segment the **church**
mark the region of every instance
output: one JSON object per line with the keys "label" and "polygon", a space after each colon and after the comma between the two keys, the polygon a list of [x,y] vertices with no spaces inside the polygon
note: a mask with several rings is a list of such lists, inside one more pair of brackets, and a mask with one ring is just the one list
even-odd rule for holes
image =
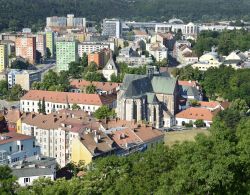
{"label": "church", "polygon": [[117,95],[117,117],[123,120],[134,121],[144,121],[148,122],[157,128],[165,127],[169,127],[174,125],[175,121],[174,116],[178,108],[178,87],[177,80],[168,76],[157,73],[155,74],[154,70],[148,68],[147,75],[142,75],[126,74],[122,84],[120,90]]}

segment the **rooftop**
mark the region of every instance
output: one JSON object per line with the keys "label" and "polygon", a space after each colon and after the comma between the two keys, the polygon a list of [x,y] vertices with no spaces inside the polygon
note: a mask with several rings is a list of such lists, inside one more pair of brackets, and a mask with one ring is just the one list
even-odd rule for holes
{"label": "rooftop", "polygon": [[38,101],[43,99],[44,98],[46,102],[61,103],[65,103],[65,104],[69,103],[73,104],[74,103],[79,104],[96,105],[100,106],[102,105],[111,104],[116,98],[116,96],[109,95],[89,94],[78,93],[64,92],[51,91],[35,90],[30,90],[20,99],[23,100],[29,100]]}
{"label": "rooftop", "polygon": [[33,139],[34,137],[26,135],[15,133],[17,132],[10,132],[8,133],[0,134],[0,145],[17,141]]}

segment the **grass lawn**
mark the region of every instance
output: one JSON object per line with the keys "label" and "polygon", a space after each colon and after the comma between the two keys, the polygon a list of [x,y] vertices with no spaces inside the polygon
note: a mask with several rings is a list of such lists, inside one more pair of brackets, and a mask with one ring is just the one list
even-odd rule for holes
{"label": "grass lawn", "polygon": [[186,141],[194,141],[195,136],[200,133],[202,133],[206,135],[209,135],[210,133],[208,130],[204,129],[191,129],[193,130],[188,130],[176,131],[166,132],[165,135],[165,145],[170,146],[175,145],[173,144],[178,143]]}

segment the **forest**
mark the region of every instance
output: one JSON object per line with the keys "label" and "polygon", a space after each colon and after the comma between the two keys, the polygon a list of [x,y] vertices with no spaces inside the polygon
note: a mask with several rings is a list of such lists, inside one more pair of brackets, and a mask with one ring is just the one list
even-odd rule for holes
{"label": "forest", "polygon": [[250,4],[249,0],[237,0],[237,4],[234,0],[153,0],[106,0],[104,1],[98,0],[23,0],[0,0],[0,31],[7,30],[19,30],[24,27],[29,27],[35,31],[45,26],[46,17],[55,15],[62,16],[68,13],[72,13],[78,16],[86,17],[89,20],[99,21],[106,17],[108,18],[115,17],[132,20],[145,21],[166,21],[174,17],[178,17],[186,21],[210,21],[224,19],[228,20],[235,19],[239,19],[250,20],[249,10],[250,8]]}

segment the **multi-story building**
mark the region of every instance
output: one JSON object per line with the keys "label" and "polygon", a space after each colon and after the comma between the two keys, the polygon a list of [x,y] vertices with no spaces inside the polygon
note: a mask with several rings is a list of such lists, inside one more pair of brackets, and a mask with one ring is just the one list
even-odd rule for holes
{"label": "multi-story building", "polygon": [[116,58],[116,62],[118,63],[125,62],[130,67],[137,67],[145,65],[149,65],[149,64],[153,63],[153,61],[151,57],[147,57],[144,55],[143,55],[139,57],[129,56],[117,56]]}
{"label": "multi-story building", "polygon": [[85,42],[78,44],[78,51],[79,57],[83,57],[83,53],[89,54],[90,53],[103,50],[104,49],[109,49],[114,50],[114,43],[108,42]]}
{"label": "multi-story building", "polygon": [[93,52],[88,54],[88,63],[89,65],[92,61],[93,62],[99,67],[104,67],[109,59],[111,54],[111,51],[107,49],[102,49],[104,50]]}
{"label": "multi-story building", "polygon": [[120,20],[118,19],[104,19],[103,22],[103,28],[102,35],[116,38],[120,38],[122,34],[122,25]]}
{"label": "multi-story building", "polygon": [[23,96],[20,101],[20,109],[24,112],[34,112],[38,113],[39,111],[39,101],[41,104],[43,99],[45,102],[45,106],[46,112],[47,114],[64,109],[70,109],[75,103],[79,106],[81,110],[88,112],[89,114],[94,112],[100,107],[104,105],[106,105],[111,108],[115,108],[116,106],[116,96],[114,95],[110,95],[88,94],[78,93],[64,92],[48,91],[36,90],[31,90]]}
{"label": "multi-story building", "polygon": [[46,34],[42,33],[38,33],[36,36],[36,50],[40,52],[42,57],[46,57]]}
{"label": "multi-story building", "polygon": [[86,18],[75,18],[73,14],[68,14],[67,17],[57,17],[59,16],[47,17],[46,20],[46,26],[52,28],[78,28],[82,29],[86,28]]}
{"label": "multi-story building", "polygon": [[[21,133],[27,135],[31,135],[35,136],[37,142],[41,148],[41,153],[46,156],[56,158],[57,163],[62,167],[71,161],[72,157],[73,150],[72,145],[73,140],[78,137],[82,137],[85,129],[89,129],[90,127],[95,128],[94,123],[91,118],[89,118],[85,112],[81,111],[76,111],[60,110],[62,111],[52,113],[47,115],[44,115],[32,113],[25,113],[20,120],[21,120],[19,124]],[[92,145],[90,142],[89,144],[91,147]],[[80,151],[74,151],[77,152],[82,152]]]}
{"label": "multi-story building", "polygon": [[8,87],[11,88],[16,84],[17,84],[21,85],[22,89],[27,90],[27,91],[31,89],[32,83],[41,81],[41,71],[23,70],[11,69],[9,73],[8,74]]}
{"label": "multi-story building", "polygon": [[58,71],[66,70],[67,71],[69,67],[69,63],[73,62],[77,62],[79,60],[78,53],[78,45],[76,41],[58,41],[56,44],[56,66]]}
{"label": "multi-story building", "polygon": [[19,56],[25,59],[30,63],[32,64],[36,63],[36,38],[34,37],[30,37],[26,36],[24,37],[17,37],[16,40],[16,54],[17,58]]}
{"label": "multi-story building", "polygon": [[176,79],[158,74],[154,74],[153,69],[148,69],[148,75],[137,75],[127,74],[124,79],[122,84],[120,90],[117,95],[117,113],[118,117],[122,120],[134,121],[142,121],[144,120],[150,122],[153,126],[157,128],[162,127],[171,127],[174,123],[174,116],[178,108],[178,85]]}
{"label": "multi-story building", "polygon": [[153,57],[157,60],[156,61],[160,62],[165,59],[168,59],[168,50],[163,44],[159,43],[155,43],[153,44],[146,44],[146,49],[149,53],[150,55],[155,56]]}
{"label": "multi-story building", "polygon": [[45,40],[46,44],[46,50],[48,49],[50,53],[52,58],[56,57],[55,56],[55,36],[54,32],[50,31],[47,31],[46,34],[46,42]]}
{"label": "multi-story building", "polygon": [[20,134],[13,132],[9,132],[11,133],[1,134],[0,137],[0,165],[11,165],[19,164],[21,161],[26,160],[40,154],[40,147],[36,145],[35,138],[32,136]]}
{"label": "multi-story building", "polygon": [[0,72],[4,71],[6,68],[8,64],[8,56],[7,45],[3,44],[0,44]]}

